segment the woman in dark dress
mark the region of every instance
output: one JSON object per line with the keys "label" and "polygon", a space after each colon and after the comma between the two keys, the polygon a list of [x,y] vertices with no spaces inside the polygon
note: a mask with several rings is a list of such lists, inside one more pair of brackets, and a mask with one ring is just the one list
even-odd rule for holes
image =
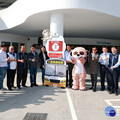
{"label": "woman in dark dress", "polygon": [[42,85],[44,85],[44,81],[45,69],[45,61],[50,58],[48,57],[45,46],[42,46],[41,51],[39,55],[40,64],[40,68],[42,73]]}
{"label": "woman in dark dress", "polygon": [[93,92],[96,92],[97,78],[98,71],[99,67],[99,55],[97,53],[97,49],[98,48],[94,47],[92,48],[92,52],[89,57],[89,67],[91,78],[92,87],[89,89],[93,89]]}

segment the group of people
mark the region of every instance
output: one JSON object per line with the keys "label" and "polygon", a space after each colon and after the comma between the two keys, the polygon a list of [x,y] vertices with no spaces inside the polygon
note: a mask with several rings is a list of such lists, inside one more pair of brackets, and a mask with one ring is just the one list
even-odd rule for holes
{"label": "group of people", "polygon": [[[27,87],[26,84],[26,82],[28,70],[29,68],[30,74],[30,79],[31,87],[36,86],[38,86],[36,82],[36,80],[38,61],[39,61],[42,74],[42,85],[44,85],[45,65],[45,61],[49,58],[45,49],[45,46],[42,46],[39,56],[34,45],[33,44],[30,48],[31,52],[30,53],[26,53],[26,49],[25,45],[21,45],[20,48],[20,52],[17,53],[17,55],[14,51],[14,46],[10,46],[9,49],[9,51],[6,55],[7,45],[3,43],[1,46],[0,53],[0,92],[4,92],[3,89],[3,82],[7,72],[7,84],[8,90],[13,90],[13,88],[16,88],[14,85],[14,80],[16,72],[17,70],[17,87],[18,89],[21,89],[21,85],[23,87]],[[97,77],[99,69],[100,68],[100,75],[101,87],[101,91],[104,91],[105,89],[105,76],[107,79],[107,89],[110,94],[115,93],[117,96],[118,94],[118,86],[120,70],[120,52],[119,54],[116,47],[111,47],[111,53],[108,52],[108,48],[107,47],[103,47],[102,49],[102,53],[99,55],[97,52],[97,48],[93,46],[91,54],[90,52],[88,58],[89,67],[88,68],[89,72],[90,70],[91,82],[92,86],[88,89],[92,89],[94,93],[95,92],[96,92],[97,81]],[[72,50],[70,45],[67,45],[67,50],[66,50],[63,58],[68,66],[68,70],[66,72],[66,87],[68,87],[72,88],[73,79],[72,72],[74,64],[72,62],[72,58],[71,54]]]}
{"label": "group of people", "polygon": [[26,49],[25,45],[21,45],[20,48],[20,52],[17,53],[17,55],[14,51],[14,47],[12,46],[9,47],[9,51],[10,52],[6,53],[7,47],[7,45],[3,43],[1,46],[0,51],[0,92],[3,93],[4,93],[3,85],[4,79],[7,73],[7,84],[8,90],[13,90],[13,88],[16,88],[14,85],[14,81],[16,72],[17,72],[17,88],[19,89],[21,89],[21,85],[23,87],[27,87],[26,84],[28,70],[29,68],[30,74],[30,79],[31,87],[36,86],[38,86],[36,82],[37,69],[38,65],[38,61],[40,60],[40,66],[42,73],[42,85],[44,85],[44,80],[45,68],[44,64],[47,59],[49,59],[45,50],[45,46],[42,46],[41,51],[39,55],[38,54],[36,51],[35,47],[33,44],[30,48],[31,52],[30,53],[26,53]]}
{"label": "group of people", "polygon": [[[99,70],[100,68],[100,75],[101,87],[101,91],[104,91],[106,89],[105,86],[105,78],[107,78],[107,89],[110,94],[115,93],[115,95],[117,95],[119,94],[118,89],[119,78],[120,72],[120,53],[118,52],[116,47],[111,47],[111,53],[108,52],[108,48],[106,47],[102,47],[102,53],[99,55],[97,52],[97,48],[95,47],[93,47],[91,53],[89,53],[88,58],[88,67],[89,65],[88,69],[90,73],[91,79],[91,84],[92,84],[90,88],[88,88],[94,91],[92,92],[96,92],[97,80],[97,78]],[[72,88],[73,79],[71,78],[73,77],[72,72],[74,64],[72,62],[72,56],[70,55],[72,51],[71,46],[69,45],[67,45],[67,50],[65,52],[64,57],[64,61],[65,59],[67,66],[68,64],[68,68],[66,76],[66,86]],[[69,76],[69,80],[68,78]]]}

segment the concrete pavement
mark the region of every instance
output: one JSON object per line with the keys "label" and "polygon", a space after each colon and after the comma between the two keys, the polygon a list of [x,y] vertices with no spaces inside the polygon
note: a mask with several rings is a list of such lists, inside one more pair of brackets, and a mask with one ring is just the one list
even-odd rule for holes
{"label": "concrete pavement", "polygon": [[[13,91],[7,91],[6,89],[6,93],[0,95],[0,120],[23,120],[23,119],[27,113],[47,113],[47,120],[109,120],[116,120],[120,119],[120,112],[113,118],[106,116],[104,112],[106,107],[109,106],[109,103],[110,102],[114,106],[120,106],[120,95],[118,96],[113,95],[115,94],[110,95],[107,91],[100,91],[100,84],[99,80],[100,78],[98,76],[98,84],[97,89],[99,89],[95,93],[90,90],[84,91],[77,90],[77,91],[70,89],[64,89],[52,87],[42,87],[41,84],[41,72],[38,72],[37,77],[37,82],[39,85],[39,87],[35,87],[31,88],[31,87],[21,89],[21,90],[14,89]],[[88,89],[91,85],[90,81],[90,77],[88,73],[86,83]],[[27,86],[29,86],[30,85],[29,80],[29,75],[28,73]],[[4,87],[6,87],[6,79],[4,82]],[[71,112],[73,113],[74,112],[76,114],[71,114]],[[106,102],[105,100],[108,100],[109,102]],[[118,109],[114,108],[117,110],[120,110],[120,108]],[[110,101],[111,100],[116,100],[114,101]]]}

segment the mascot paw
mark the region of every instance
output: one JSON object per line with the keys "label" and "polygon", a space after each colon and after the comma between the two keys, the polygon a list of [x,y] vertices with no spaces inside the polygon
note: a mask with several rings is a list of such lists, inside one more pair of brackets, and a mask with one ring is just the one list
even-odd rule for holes
{"label": "mascot paw", "polygon": [[85,87],[84,89],[80,89],[80,91],[86,91],[87,89]]}
{"label": "mascot paw", "polygon": [[72,89],[75,90],[79,90],[79,87],[77,86],[73,86]]}

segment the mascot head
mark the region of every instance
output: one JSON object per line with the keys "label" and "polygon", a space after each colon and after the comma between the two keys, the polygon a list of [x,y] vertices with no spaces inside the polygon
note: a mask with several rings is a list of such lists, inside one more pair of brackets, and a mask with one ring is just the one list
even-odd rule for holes
{"label": "mascot head", "polygon": [[46,30],[43,30],[42,35],[43,36],[42,40],[45,41],[50,39],[50,33],[48,29],[44,29]]}
{"label": "mascot head", "polygon": [[88,52],[85,48],[81,47],[77,47],[73,49],[72,52],[72,57],[75,58],[79,59],[82,58],[86,58],[87,56],[87,52]]}
{"label": "mascot head", "polygon": [[44,29],[46,30],[43,30],[42,35],[46,37],[50,36],[50,33],[48,29]]}

